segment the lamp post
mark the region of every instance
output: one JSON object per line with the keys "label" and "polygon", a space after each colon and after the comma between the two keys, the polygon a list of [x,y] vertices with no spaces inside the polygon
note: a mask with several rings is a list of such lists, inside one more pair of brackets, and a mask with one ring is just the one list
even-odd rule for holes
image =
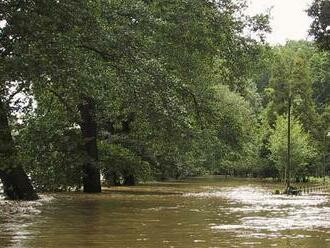
{"label": "lamp post", "polygon": [[288,127],[287,134],[287,161],[286,178],[286,186],[288,191],[290,187],[291,175],[291,107],[292,101],[291,92],[289,93],[288,104],[288,119],[287,123]]}
{"label": "lamp post", "polygon": [[329,137],[330,137],[330,132],[328,129],[324,134],[324,147],[323,162],[323,181],[325,184],[326,176],[326,163],[327,149],[327,145],[326,138]]}

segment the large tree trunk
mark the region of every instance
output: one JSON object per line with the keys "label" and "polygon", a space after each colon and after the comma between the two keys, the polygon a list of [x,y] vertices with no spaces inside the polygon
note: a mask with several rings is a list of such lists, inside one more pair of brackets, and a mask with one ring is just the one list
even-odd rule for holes
{"label": "large tree trunk", "polygon": [[81,119],[81,130],[84,143],[85,147],[86,158],[83,167],[83,182],[84,192],[89,193],[97,193],[101,192],[100,169],[98,163],[97,135],[97,126],[95,118],[95,107],[93,99],[90,97],[82,96],[82,102],[79,106],[79,108]]}
{"label": "large tree trunk", "polygon": [[27,175],[22,167],[16,159],[15,149],[8,121],[6,109],[0,98],[0,162],[1,160],[0,169],[0,178],[3,184],[5,196],[11,200],[34,200],[39,199]]}
{"label": "large tree trunk", "polygon": [[7,199],[12,200],[27,200],[25,201],[35,200],[39,199],[27,175],[21,166],[16,165],[16,167],[4,170],[0,169],[0,177],[2,181],[4,190],[4,193]]}

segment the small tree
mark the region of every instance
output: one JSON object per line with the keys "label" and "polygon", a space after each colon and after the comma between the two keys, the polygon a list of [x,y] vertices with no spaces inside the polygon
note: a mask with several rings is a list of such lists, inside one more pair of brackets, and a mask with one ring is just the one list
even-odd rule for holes
{"label": "small tree", "polygon": [[[308,175],[308,167],[313,161],[316,156],[316,150],[310,136],[311,135],[304,130],[302,124],[296,119],[292,117],[291,124],[291,176],[298,178],[303,178]],[[276,121],[275,128],[272,133],[270,137],[269,148],[271,152],[270,159],[273,160],[283,180],[287,174],[286,170],[287,158],[288,155],[287,150],[287,133],[288,129],[287,118],[286,116],[279,116]]]}

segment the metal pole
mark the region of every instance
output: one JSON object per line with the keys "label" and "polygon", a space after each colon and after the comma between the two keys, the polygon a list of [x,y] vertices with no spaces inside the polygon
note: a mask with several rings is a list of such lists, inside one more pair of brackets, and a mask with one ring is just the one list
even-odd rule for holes
{"label": "metal pole", "polygon": [[324,135],[324,146],[323,161],[323,180],[324,184],[326,180],[326,163],[327,147],[326,138],[328,137],[329,133],[329,131],[327,130]]}
{"label": "metal pole", "polygon": [[291,94],[289,95],[288,104],[288,125],[287,140],[288,138],[287,147],[287,183],[287,188],[288,190],[290,186],[291,172],[290,174],[291,166]]}
{"label": "metal pole", "polygon": [[324,146],[323,161],[323,181],[325,184],[325,175],[326,167],[325,169],[326,165],[326,138],[327,132],[325,132],[324,137]]}

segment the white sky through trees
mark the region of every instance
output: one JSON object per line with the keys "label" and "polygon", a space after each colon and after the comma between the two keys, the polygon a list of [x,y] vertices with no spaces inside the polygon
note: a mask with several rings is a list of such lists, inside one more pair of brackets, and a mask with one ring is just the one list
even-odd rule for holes
{"label": "white sky through trees", "polygon": [[290,40],[311,39],[308,36],[308,32],[312,19],[308,17],[306,11],[311,4],[313,0],[247,0],[249,7],[249,11],[251,14],[264,13],[270,10],[271,18],[270,22],[272,29],[272,33],[267,36],[267,41],[273,44],[284,44],[286,40]]}

